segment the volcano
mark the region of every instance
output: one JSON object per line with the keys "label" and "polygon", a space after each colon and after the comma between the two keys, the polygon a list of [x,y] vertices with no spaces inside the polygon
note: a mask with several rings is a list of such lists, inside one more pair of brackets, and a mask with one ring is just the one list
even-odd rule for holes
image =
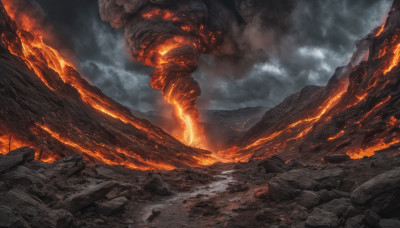
{"label": "volcano", "polygon": [[[308,228],[333,227],[400,227],[400,108],[400,67],[400,0],[394,0],[385,23],[357,42],[357,48],[347,66],[338,67],[326,86],[308,86],[290,96],[273,108],[258,107],[233,110],[199,110],[197,101],[201,94],[200,85],[193,76],[204,54],[224,58],[227,40],[241,31],[254,35],[246,26],[252,22],[264,24],[273,23],[283,34],[287,29],[286,20],[275,21],[281,9],[292,9],[294,3],[283,1],[282,5],[257,1],[158,0],[99,0],[100,18],[116,29],[124,28],[126,49],[132,60],[152,68],[150,84],[173,109],[173,117],[130,110],[112,99],[82,77],[75,64],[47,40],[52,30],[44,26],[28,11],[20,11],[14,0],[0,0],[0,227],[272,227],[304,227]],[[276,7],[276,12],[257,18],[251,10],[258,7]],[[228,45],[228,50],[236,54],[234,45]],[[238,20],[234,23],[227,23],[233,18]]]}
{"label": "volcano", "polygon": [[[398,78],[399,70],[399,40],[397,31],[399,27],[398,15],[400,3],[395,1],[387,19],[386,23],[358,42],[358,50],[354,55],[349,65],[338,68],[326,87],[309,86],[289,97],[276,107],[266,112],[262,120],[249,130],[237,143],[233,148],[222,153],[229,157],[245,161],[249,159],[260,159],[279,154],[287,159],[296,158],[320,160],[327,154],[346,154],[355,159],[371,156],[377,153],[391,152],[396,154],[399,146],[398,110],[399,84]],[[358,58],[363,60],[359,63],[354,60]],[[369,50],[365,54],[362,50]]]}
{"label": "volcano", "polygon": [[[44,43],[40,31],[29,31],[31,25],[35,21],[20,21],[20,25],[13,22],[7,13],[14,16],[12,1],[4,1],[6,9],[1,4],[2,69],[1,87],[3,88],[1,95],[1,151],[5,152],[23,145],[35,148],[37,152],[37,158],[44,161],[51,161],[80,152],[90,161],[116,165],[124,165],[131,168],[140,169],[173,169],[179,166],[207,164],[210,152],[194,149],[184,145],[166,133],[161,129],[152,125],[147,121],[137,118],[126,108],[109,98],[82,78],[73,65],[65,59],[54,49]],[[26,26],[25,30],[18,26]]]}

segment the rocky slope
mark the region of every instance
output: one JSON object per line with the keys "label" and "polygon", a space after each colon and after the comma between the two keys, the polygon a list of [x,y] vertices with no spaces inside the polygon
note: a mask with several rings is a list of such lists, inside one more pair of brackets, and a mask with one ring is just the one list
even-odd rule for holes
{"label": "rocky slope", "polygon": [[246,133],[239,141],[235,150],[225,153],[231,156],[238,156],[258,158],[263,158],[276,154],[286,157],[319,160],[326,154],[335,153],[347,154],[354,158],[360,158],[400,147],[399,119],[400,93],[399,69],[400,43],[399,35],[400,29],[400,1],[395,0],[386,22],[381,28],[377,28],[370,34],[357,43],[358,50],[353,57],[348,66],[339,68],[326,87],[310,86],[286,99],[283,103],[266,112],[262,120]]}
{"label": "rocky slope", "polygon": [[116,166],[86,164],[81,155],[74,155],[49,164],[33,160],[35,152],[28,148],[22,148],[0,157],[0,227],[192,227],[300,227],[315,228],[330,227],[334,228],[341,227],[351,228],[364,227],[396,228],[400,226],[400,196],[400,156],[390,158],[380,155],[358,160],[351,160],[347,157],[337,155],[325,158],[335,164],[323,162],[305,164],[295,160],[285,162],[278,157],[238,164],[217,164],[211,167],[178,169],[173,171],[154,172],[150,171],[135,171]]}
{"label": "rocky slope", "polygon": [[81,153],[88,161],[117,165],[125,165],[130,168],[143,169],[170,169],[181,166],[202,164],[208,159],[208,152],[191,148],[182,144],[159,128],[154,126],[147,121],[133,116],[129,110],[107,97],[98,89],[92,86],[82,78],[72,65],[62,58],[57,51],[43,43],[39,35],[20,29],[17,24],[12,21],[0,2],[0,31],[1,35],[0,50],[0,153],[4,153],[10,149],[22,146],[30,146],[36,149],[36,158],[46,161],[50,161],[77,153]]}

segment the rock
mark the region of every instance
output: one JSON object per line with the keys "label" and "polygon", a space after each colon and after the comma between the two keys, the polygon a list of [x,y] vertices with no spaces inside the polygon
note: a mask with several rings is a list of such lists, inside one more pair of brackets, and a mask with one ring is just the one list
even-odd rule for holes
{"label": "rock", "polygon": [[331,155],[327,155],[323,157],[324,161],[331,163],[340,163],[351,160],[350,156],[349,156],[346,154],[335,154]]}
{"label": "rock", "polygon": [[155,218],[159,216],[160,215],[162,211],[158,209],[154,209],[153,208],[152,213],[147,219],[148,222],[153,222]]}
{"label": "rock", "polygon": [[379,226],[382,228],[399,228],[400,226],[400,220],[392,219],[382,219],[381,221],[380,219]]}
{"label": "rock", "polygon": [[147,180],[143,187],[144,190],[158,195],[165,196],[171,195],[172,193],[168,184],[165,183],[159,175],[154,175],[148,180]]}
{"label": "rock", "polygon": [[285,181],[290,185],[297,189],[306,190],[315,190],[327,188],[326,189],[336,188],[338,181],[344,174],[343,169],[339,168],[327,168],[329,169],[316,170],[306,169],[302,169],[292,170],[288,172],[280,174],[273,179],[279,178]]}
{"label": "rock", "polygon": [[48,181],[48,180],[45,176],[34,170],[32,170],[24,166],[19,166],[1,175],[1,179],[6,180],[13,184],[13,185],[32,186],[30,185],[39,186],[44,186]]}
{"label": "rock", "polygon": [[98,177],[104,179],[108,179],[119,180],[123,178],[123,176],[115,172],[111,167],[101,166],[100,167],[96,167],[95,171],[96,171]]}
{"label": "rock", "polygon": [[16,213],[12,211],[12,209],[3,205],[0,205],[0,227],[4,228],[9,227],[20,228],[26,228],[30,227],[23,218],[22,218]]}
{"label": "rock", "polygon": [[293,168],[306,168],[307,166],[307,165],[300,161],[294,160],[290,160],[287,164],[288,167]]}
{"label": "rock", "polygon": [[342,216],[347,210],[351,204],[349,199],[343,198],[339,199],[335,199],[327,203],[323,204],[317,207],[320,209],[331,212],[335,214],[339,217],[343,217]]}
{"label": "rock", "polygon": [[366,225],[368,227],[379,227],[379,223],[381,219],[381,218],[377,213],[372,210],[368,210],[362,220],[362,223]]}
{"label": "rock", "polygon": [[352,202],[361,205],[366,205],[369,201],[385,192],[392,191],[400,188],[400,167],[391,171],[386,172],[371,179],[358,187],[352,192],[351,196]]}
{"label": "rock", "polygon": [[366,227],[362,224],[363,217],[365,216],[361,215],[357,215],[357,216],[352,217],[347,220],[344,227],[347,228],[362,228]]}
{"label": "rock", "polygon": [[13,189],[8,192],[0,197],[0,205],[4,205],[10,208],[15,211],[26,221],[28,221],[31,227],[53,227],[62,228],[71,227],[73,222],[73,218],[72,214],[64,210],[54,210],[49,208],[45,205],[38,199],[22,191]]}
{"label": "rock", "polygon": [[57,208],[62,208],[73,213],[74,213],[88,206],[93,203],[93,202],[101,199],[105,197],[105,195],[118,185],[117,182],[109,181],[99,184],[90,186],[78,193],[76,193],[70,196],[57,206],[59,207]]}
{"label": "rock", "polygon": [[62,175],[64,177],[69,177],[83,170],[86,166],[84,161],[82,155],[77,154],[72,156],[64,158],[60,160],[53,163],[54,166],[53,166],[52,170],[56,172],[58,175]]}
{"label": "rock", "polygon": [[317,192],[320,197],[320,203],[325,203],[330,201],[334,199],[345,198],[350,198],[350,194],[346,192],[339,191],[334,189],[334,190],[329,191],[325,189],[322,190]]}
{"label": "rock", "polygon": [[266,208],[262,210],[257,212],[255,217],[257,221],[263,221],[269,223],[273,223],[279,221],[280,221],[280,212],[273,208]]}
{"label": "rock", "polygon": [[269,201],[276,202],[282,202],[282,201],[294,199],[296,197],[300,194],[300,190],[294,188],[286,181],[282,179],[278,178],[274,178],[273,180],[268,183],[268,187],[266,192],[263,194],[261,196]]}
{"label": "rock", "polygon": [[35,155],[35,151],[32,149],[28,147],[21,147],[23,148],[16,149],[1,157],[0,158],[0,174],[5,172],[22,164],[26,162],[34,160]]}
{"label": "rock", "polygon": [[338,227],[339,223],[337,216],[333,213],[316,208],[312,212],[308,218],[307,218],[305,227],[308,228],[334,228]]}
{"label": "rock", "polygon": [[397,189],[392,191],[386,192],[378,196],[374,199],[372,200],[370,204],[373,210],[377,212],[379,214],[386,217],[396,217],[400,216],[400,189]]}
{"label": "rock", "polygon": [[119,197],[112,200],[96,204],[98,212],[101,214],[108,216],[115,214],[123,210],[128,201],[129,200],[125,197]]}
{"label": "rock", "polygon": [[283,160],[276,156],[273,156],[258,163],[258,167],[263,167],[266,173],[281,173],[285,172],[289,170],[289,167],[285,164]]}
{"label": "rock", "polygon": [[308,208],[306,209],[310,209],[318,205],[320,201],[320,198],[318,194],[312,191],[304,190],[306,191],[302,191],[297,199],[297,203],[302,206]]}

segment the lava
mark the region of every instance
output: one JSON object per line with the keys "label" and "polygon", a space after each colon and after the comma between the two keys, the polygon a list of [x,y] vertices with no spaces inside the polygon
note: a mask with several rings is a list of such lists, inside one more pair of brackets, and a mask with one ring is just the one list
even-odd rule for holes
{"label": "lava", "polygon": [[329,138],[328,137],[328,141],[332,141],[339,138],[343,136],[345,132],[344,130],[343,130],[339,132],[335,135]]}
{"label": "lava", "polygon": [[391,62],[390,60],[390,65],[384,70],[384,74],[386,74],[391,71],[394,67],[398,66],[400,59],[400,42],[396,47],[393,53],[393,56]]}
{"label": "lava", "polygon": [[[73,64],[62,56],[56,49],[46,44],[44,37],[52,37],[33,19],[21,12],[16,13],[12,0],[3,0],[4,7],[12,20],[16,22],[17,26],[16,34],[20,45],[10,42],[2,36],[2,40],[12,54],[20,58],[44,84],[49,89],[58,95],[65,93],[60,83],[68,84],[74,88],[83,102],[97,111],[116,120],[140,130],[149,138],[160,144],[152,145],[157,149],[159,145],[168,148],[172,142],[159,132],[158,128],[151,127],[144,121],[138,119],[125,110],[117,103],[93,90],[91,86],[84,80],[80,76]],[[37,138],[41,138],[44,134],[59,142],[67,147],[84,154],[88,158],[92,161],[102,162],[111,165],[122,165],[133,169],[150,170],[148,169],[170,170],[176,167],[163,161],[158,162],[142,157],[133,149],[128,149],[120,146],[106,145],[92,142],[88,144],[77,138],[93,137],[79,131],[75,126],[66,126],[65,132],[38,122],[32,129]],[[177,37],[165,43],[167,45],[161,45],[155,54],[159,55],[157,65],[165,66],[173,62],[168,54],[183,45],[191,45],[194,49],[197,44]],[[183,120],[190,132],[185,134],[190,143],[194,143],[197,138],[193,132],[198,130],[196,115],[189,115],[187,106],[190,105],[183,102],[176,96],[171,96],[171,100],[179,104],[183,113]],[[180,161],[189,165],[211,164],[216,161],[208,156],[195,155],[192,161]],[[134,135],[128,135],[121,131],[112,129],[131,142],[141,145],[141,140]],[[42,150],[41,146],[37,147],[34,143],[23,140],[18,145],[31,146],[38,152]],[[46,153],[41,160],[50,162],[56,160],[50,153]],[[2,152],[9,148],[6,140],[2,139],[0,145]],[[183,66],[187,64],[184,58],[179,58],[174,62]],[[45,70],[51,70],[56,77],[51,79]],[[67,135],[76,131],[74,137]],[[13,139],[13,146],[17,145],[17,141]],[[115,157],[109,155],[112,150]]]}

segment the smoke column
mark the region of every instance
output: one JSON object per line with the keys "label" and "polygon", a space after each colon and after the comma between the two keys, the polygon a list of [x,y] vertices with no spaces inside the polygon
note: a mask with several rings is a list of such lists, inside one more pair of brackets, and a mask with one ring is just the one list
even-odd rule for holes
{"label": "smoke column", "polygon": [[[220,56],[232,56],[236,63],[240,62],[252,65],[259,57],[252,47],[254,42],[243,35],[251,28],[257,28],[263,35],[262,28],[268,28],[269,37],[274,37],[279,41],[279,35],[285,30],[286,16],[294,7],[290,0],[271,1],[251,0],[237,0],[233,1],[223,0],[99,0],[99,9],[102,20],[108,22],[115,28],[124,28],[127,48],[130,55],[133,59],[154,68],[150,81],[153,88],[161,91],[164,98],[168,103],[174,106],[174,113],[181,126],[181,130],[178,136],[185,143],[192,146],[205,146],[205,142],[202,129],[199,125],[199,114],[196,103],[201,93],[200,85],[190,76],[197,68],[199,56],[203,54],[216,54]],[[241,72],[248,67],[241,64],[237,67]],[[249,58],[245,61],[240,61],[241,57]],[[232,63],[232,68],[239,64]],[[256,45],[258,50],[260,45]]]}

